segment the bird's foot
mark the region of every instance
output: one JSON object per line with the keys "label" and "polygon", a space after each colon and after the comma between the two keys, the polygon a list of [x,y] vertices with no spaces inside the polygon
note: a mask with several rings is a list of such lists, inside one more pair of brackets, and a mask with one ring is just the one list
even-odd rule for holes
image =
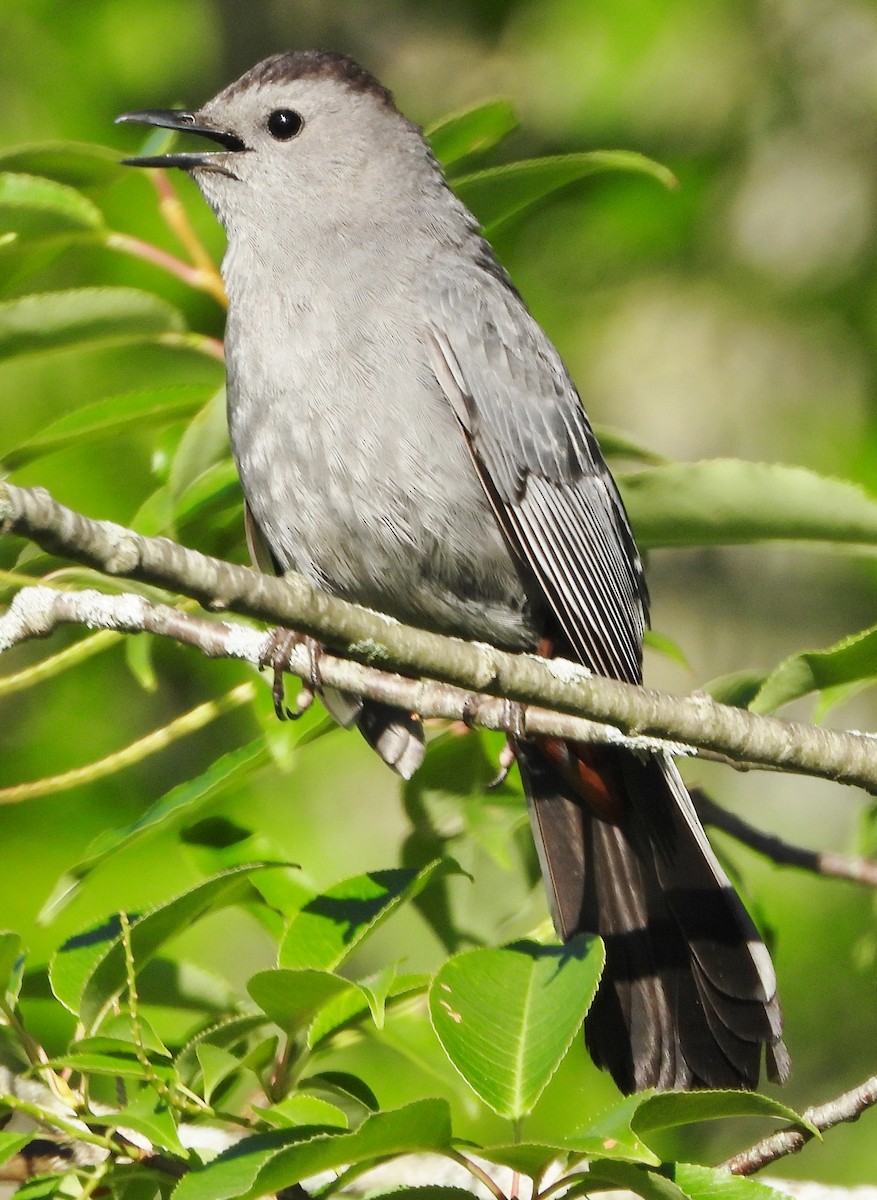
{"label": "bird's foot", "polygon": [[[275,712],[279,720],[297,720],[311,707],[322,684],[320,665],[323,648],[313,637],[279,627],[273,631],[267,647],[260,659],[260,667],[273,669],[272,697]],[[306,647],[309,660],[309,675],[303,680],[293,710],[286,706],[284,696],[284,675],[288,668],[291,652],[298,644]]]}
{"label": "bird's foot", "polygon": [[[502,703],[502,716],[498,726],[506,735],[506,742],[499,754],[499,769],[495,777],[486,785],[489,790],[495,789],[503,784],[516,760],[515,743],[525,736],[526,711],[524,704],[503,698]],[[471,729],[475,725],[479,708],[485,703],[492,702],[492,698],[470,693],[464,704],[462,715],[463,723]]]}

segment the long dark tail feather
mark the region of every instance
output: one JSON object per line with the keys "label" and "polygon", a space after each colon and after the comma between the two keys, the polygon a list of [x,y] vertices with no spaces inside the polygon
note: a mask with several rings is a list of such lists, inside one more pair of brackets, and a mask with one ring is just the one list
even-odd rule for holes
{"label": "long dark tail feather", "polygon": [[769,1077],[784,1080],[789,1070],[773,966],[763,941],[712,851],[674,763],[664,756],[640,757],[620,748],[562,749],[587,761],[587,773],[599,780],[612,804],[598,811],[573,772],[563,770],[535,743],[518,746],[518,757],[555,925],[563,939],[583,930],[601,934],[608,953],[603,983],[585,1024],[588,1049],[597,1064],[609,1070],[621,1090],[757,1087],[763,1058]]}

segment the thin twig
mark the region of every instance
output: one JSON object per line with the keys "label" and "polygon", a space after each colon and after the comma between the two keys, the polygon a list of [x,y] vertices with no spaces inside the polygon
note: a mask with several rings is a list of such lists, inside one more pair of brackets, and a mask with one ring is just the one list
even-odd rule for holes
{"label": "thin twig", "polygon": [[477,1180],[498,1200],[508,1200],[502,1189],[481,1166],[458,1151],[450,1151],[448,1156],[469,1172]]}
{"label": "thin twig", "polygon": [[159,198],[159,211],[169,227],[178,239],[197,268],[206,274],[212,274],[215,279],[214,294],[220,303],[226,306],[228,302],[221,276],[217,268],[194,229],[184,208],[165,171],[158,170],[151,173],[151,178]]}
{"label": "thin twig", "polygon": [[25,689],[45,681],[82,662],[94,655],[117,644],[121,636],[118,632],[107,630],[103,630],[77,642],[52,656],[12,674],[0,677],[0,697]]}
{"label": "thin twig", "polygon": [[[751,1175],[783,1157],[799,1152],[815,1135],[811,1130],[798,1127],[775,1133],[723,1163],[723,1168],[736,1175]],[[801,1115],[820,1133],[842,1122],[854,1122],[870,1107],[877,1104],[877,1076],[873,1076],[859,1086],[822,1105],[809,1108]]]}
{"label": "thin twig", "polygon": [[227,299],[221,278],[215,269],[207,270],[199,266],[194,266],[154,245],[131,235],[111,231],[104,239],[104,244],[109,248],[143,260],[179,278],[190,287],[207,292],[223,306],[227,306]]}
{"label": "thin twig", "polygon": [[821,876],[842,879],[877,888],[877,862],[859,857],[846,856],[835,852],[811,850],[791,844],[776,836],[765,833],[715,803],[701,789],[691,789],[691,795],[703,823],[718,828],[781,866],[791,866],[810,871]]}
{"label": "thin twig", "polygon": [[99,760],[63,773],[0,789],[0,805],[11,804],[55,794],[107,777],[166,748],[174,742],[199,730],[223,714],[251,702],[255,694],[254,684],[248,681],[216,700],[210,700],[190,710],[174,720],[123,748]]}
{"label": "thin twig", "polygon": [[65,1118],[55,1113],[8,1093],[0,1093],[0,1108],[6,1108],[26,1114],[43,1126],[56,1129],[75,1141],[83,1142],[111,1152],[118,1152],[118,1146],[112,1139],[95,1133],[80,1123]]}

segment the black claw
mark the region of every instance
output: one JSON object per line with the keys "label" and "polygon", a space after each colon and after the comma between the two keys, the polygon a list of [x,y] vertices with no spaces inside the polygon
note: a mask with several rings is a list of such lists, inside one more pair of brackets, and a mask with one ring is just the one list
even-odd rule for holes
{"label": "black claw", "polygon": [[487,783],[486,790],[493,790],[501,786],[506,780],[510,771],[516,760],[516,756],[513,742],[509,738],[501,751],[499,757],[499,770],[495,777]]}
{"label": "black claw", "polygon": [[[267,647],[260,660],[260,668],[273,668],[272,697],[275,714],[279,720],[295,720],[302,716],[312,704],[322,684],[319,661],[323,648],[312,637],[282,628],[276,628],[273,633]],[[291,709],[285,704],[284,691],[284,675],[288,668],[290,655],[294,647],[301,644],[306,645],[309,657],[309,679],[303,683],[296,700],[295,708]]]}

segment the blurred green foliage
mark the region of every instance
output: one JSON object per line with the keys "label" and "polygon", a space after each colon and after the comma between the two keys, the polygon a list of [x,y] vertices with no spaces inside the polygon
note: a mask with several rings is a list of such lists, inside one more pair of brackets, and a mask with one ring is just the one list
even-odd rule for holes
{"label": "blurred green foliage", "polygon": [[[9,241],[2,234],[36,218],[10,182],[0,193],[0,326],[27,294],[105,288],[119,292],[78,294],[33,330],[55,329],[52,353],[8,353],[0,363],[3,400],[0,451],[18,484],[47,486],[65,504],[244,561],[237,488],[225,467],[220,362],[181,329],[220,339],[224,314],[212,297],[97,236],[108,228],[180,254],[149,178],[114,168],[112,155],[6,154],[23,144],[70,139],[132,151],[132,131],[111,126],[123,109],[198,103],[268,52],[317,44],[355,54],[395,90],[400,107],[427,125],[490,97],[507,97],[518,130],[454,164],[458,176],[523,158],[615,147],[667,163],[681,185],[671,192],[639,174],[606,173],[581,180],[491,232],[501,257],[568,362],[592,417],[658,457],[686,463],[718,456],[808,467],[827,520],[839,511],[814,480],[833,475],[877,492],[875,421],[877,6],[860,0],[456,0],[439,8],[424,1],[252,0],[245,16],[233,0],[1,1],[4,104],[0,170],[40,178],[40,237]],[[402,959],[405,973],[434,970],[448,946],[506,941],[529,931],[545,911],[516,784],[483,795],[498,751],[494,739],[438,734],[423,773],[403,789],[352,735],[330,728],[316,712],[291,729],[275,726],[266,687],[257,680],[258,697],[129,769],[64,792],[0,808],[4,864],[0,926],[18,932],[29,952],[22,1004],[50,1052],[62,1052],[71,1028],[46,997],[45,964],[63,939],[118,910],[140,911],[241,860],[283,858],[303,865],[275,907],[289,913],[303,896],[369,870],[420,865],[449,850],[470,875],[443,878],[372,937],[354,962],[361,976]],[[727,546],[689,532],[649,558],[654,625],[683,655],[650,654],[647,682],[684,691],[746,672],[736,702],[784,703],[813,689],[838,723],[874,727],[874,694],[862,688],[874,634],[847,641],[874,624],[875,575],[871,551],[842,552],[813,542]],[[875,1072],[877,955],[872,899],[849,886],[777,871],[726,841],[721,844],[773,936],[796,1075],[781,1098],[801,1109]],[[54,776],[107,755],[241,684],[248,671],[142,638],[108,643],[76,668],[0,698],[0,786]],[[865,800],[826,784],[692,764],[687,775],[759,824],[806,844],[854,851],[874,820]],[[238,992],[254,971],[272,968],[274,936],[254,909],[222,909],[177,937],[172,950]],[[425,1021],[405,1011],[382,1034],[347,1051],[386,1107],[416,1098]],[[874,1178],[873,1117],[837,1130],[782,1167],[786,1173],[859,1183]],[[573,1110],[585,1125],[614,1095],[576,1044],[530,1119],[533,1140]],[[205,789],[144,835],[95,844],[96,837],[128,828],[171,790],[203,778],[230,749],[246,763],[227,784]],[[691,1134],[660,1144],[662,1154],[714,1161],[748,1139],[738,1130]],[[0,544],[0,570],[78,581],[82,575],[8,539]],[[196,234],[218,262],[223,237],[188,179],[175,181]],[[499,1119],[458,1094],[455,1115],[475,1137],[499,1139]],[[82,640],[71,631],[6,656],[10,674]],[[187,1023],[173,1005],[148,1010],[164,1039],[181,1038]],[[65,906],[37,919],[61,880],[79,879]],[[102,333],[85,347],[68,330],[85,322]],[[649,457],[629,450],[617,462],[646,470]],[[497,104],[491,128],[507,131],[509,106]],[[111,436],[95,436],[106,409],[110,400]],[[789,476],[770,476],[785,496]]]}

